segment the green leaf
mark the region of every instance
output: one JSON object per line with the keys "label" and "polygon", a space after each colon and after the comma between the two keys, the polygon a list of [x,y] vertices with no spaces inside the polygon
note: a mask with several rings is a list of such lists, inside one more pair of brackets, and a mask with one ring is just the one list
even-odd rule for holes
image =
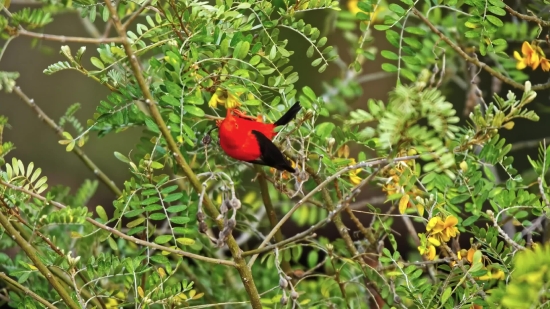
{"label": "green leaf", "polygon": [[311,45],[308,49],[306,53],[307,58],[311,58],[313,56],[315,49],[313,45]]}
{"label": "green leaf", "polygon": [[319,59],[316,59],[310,64],[314,67],[318,66],[321,62],[322,60],[322,58],[317,58]]}
{"label": "green leaf", "polygon": [[418,35],[420,36],[424,36],[428,33],[423,29],[418,27],[414,27],[410,26],[412,27],[407,27],[405,28],[405,32]]}
{"label": "green leaf", "polygon": [[162,101],[170,105],[179,107],[181,102],[172,96],[167,94],[168,95],[164,95],[160,98],[161,100]]}
{"label": "green leaf", "polygon": [[185,111],[192,115],[199,117],[203,117],[205,114],[203,110],[195,106],[189,105],[185,105],[183,108]]}
{"label": "green leaf", "polygon": [[181,238],[177,238],[176,240],[179,244],[186,245],[186,246],[189,245],[193,245],[195,242],[195,240],[190,238],[186,238],[185,237]]}
{"label": "green leaf", "polygon": [[250,43],[247,41],[240,41],[236,46],[233,52],[233,57],[237,59],[242,59],[246,58],[247,55],[250,48]]}
{"label": "green leaf", "polygon": [[388,63],[383,63],[382,65],[382,69],[387,72],[397,72],[397,67],[395,65]]}
{"label": "green leaf", "polygon": [[104,208],[100,205],[96,206],[96,212],[101,219],[105,222],[109,221],[108,220],[108,217]]}
{"label": "green leaf", "polygon": [[400,16],[402,16],[406,13],[405,9],[404,9],[400,6],[394,3],[393,3],[389,5],[389,9],[394,12]]}
{"label": "green leaf", "polygon": [[304,94],[309,99],[313,102],[315,102],[317,101],[317,97],[314,92],[310,87],[306,86],[302,88],[302,90]]}
{"label": "green leaf", "polygon": [[328,137],[331,133],[335,127],[335,124],[331,122],[326,122],[325,123],[321,123],[321,124],[316,126],[315,130],[317,135],[322,139],[324,139]]}
{"label": "green leaf", "polygon": [[96,67],[101,70],[103,70],[105,67],[103,63],[99,58],[95,57],[91,57],[90,60],[92,64]]}
{"label": "green leaf", "polygon": [[158,244],[164,244],[168,242],[173,239],[172,235],[162,235],[155,238],[154,242]]}
{"label": "green leaf", "polygon": [[130,161],[127,157],[120,153],[116,151],[115,150],[114,155],[118,160],[119,160],[125,163],[129,163]]}
{"label": "green leaf", "polygon": [[487,9],[489,11],[496,15],[503,16],[507,15],[506,14],[506,11],[503,9],[499,7],[493,6],[488,6]]}
{"label": "green leaf", "polygon": [[150,118],[146,118],[145,121],[145,123],[147,127],[151,132],[159,134],[160,132],[160,131],[156,123]]}
{"label": "green leaf", "polygon": [[445,304],[450,296],[451,296],[452,290],[452,289],[449,285],[444,291],[441,297],[440,303],[443,304]]}
{"label": "green leaf", "polygon": [[487,15],[486,18],[489,22],[498,27],[503,27],[504,25],[502,21],[498,18],[494,16],[490,15]]}
{"label": "green leaf", "polygon": [[395,53],[391,51],[387,50],[382,50],[381,53],[382,57],[383,57],[390,60],[396,60],[398,59],[398,55]]}

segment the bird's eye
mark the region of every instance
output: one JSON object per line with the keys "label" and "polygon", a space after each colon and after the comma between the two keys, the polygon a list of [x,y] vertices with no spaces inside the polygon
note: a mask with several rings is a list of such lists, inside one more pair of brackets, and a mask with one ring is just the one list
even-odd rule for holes
{"label": "bird's eye", "polygon": [[235,129],[238,129],[238,125],[239,124],[235,123]]}

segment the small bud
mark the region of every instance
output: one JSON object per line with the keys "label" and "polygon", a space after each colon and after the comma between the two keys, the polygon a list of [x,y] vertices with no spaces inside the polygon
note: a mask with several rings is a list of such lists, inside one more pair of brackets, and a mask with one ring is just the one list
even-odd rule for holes
{"label": "small bud", "polygon": [[228,207],[230,207],[229,202],[226,200],[224,200],[221,205],[220,208],[221,215],[224,216],[228,211]]}
{"label": "small bud", "polygon": [[284,306],[288,303],[288,299],[284,294],[280,300],[280,303],[283,307]]}
{"label": "small bud", "polygon": [[241,207],[241,203],[239,199],[235,198],[232,198],[229,202],[230,207],[236,210],[240,208]]}
{"label": "small bud", "polygon": [[537,94],[536,92],[532,92],[524,99],[523,103],[526,104],[531,102],[536,98]]}
{"label": "small bud", "polygon": [[526,81],[525,83],[525,87],[524,91],[525,93],[529,93],[531,91],[532,85],[530,81]]}
{"label": "small bud", "polygon": [[510,121],[506,123],[503,125],[503,129],[504,128],[508,130],[514,129],[513,128],[515,124],[513,121]]}
{"label": "small bud", "polygon": [[290,297],[294,300],[298,299],[299,295],[294,289],[292,292],[291,290]]}
{"label": "small bud", "polygon": [[281,277],[279,282],[279,286],[283,289],[286,289],[288,286],[288,281],[284,278]]}
{"label": "small bud", "polygon": [[462,161],[459,165],[461,170],[464,172],[466,172],[468,170],[468,166],[466,162],[467,161]]}
{"label": "small bud", "polygon": [[203,222],[205,218],[205,214],[201,211],[199,211],[196,215],[197,221],[202,222]]}
{"label": "small bud", "polygon": [[226,227],[231,230],[233,230],[235,228],[236,224],[236,220],[231,218],[232,219],[228,219],[226,223],[227,224]]}
{"label": "small bud", "polygon": [[199,224],[199,231],[202,233],[206,234],[208,229],[208,225],[203,221],[202,220]]}
{"label": "small bud", "polygon": [[207,145],[210,144],[212,139],[210,135],[208,134],[204,136],[202,140],[203,145]]}
{"label": "small bud", "polygon": [[335,139],[332,137],[331,137],[327,139],[327,143],[330,149],[331,148],[332,148],[335,143]]}

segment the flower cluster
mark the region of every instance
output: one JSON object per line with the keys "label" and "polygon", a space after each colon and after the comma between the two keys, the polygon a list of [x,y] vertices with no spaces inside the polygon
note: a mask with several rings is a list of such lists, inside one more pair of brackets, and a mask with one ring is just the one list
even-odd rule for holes
{"label": "flower cluster", "polygon": [[209,101],[208,105],[211,107],[216,108],[218,104],[223,105],[227,108],[230,109],[238,107],[242,105],[240,98],[241,93],[233,93],[230,91],[221,88],[217,88],[215,92]]}
{"label": "flower cluster", "polygon": [[434,260],[436,256],[436,247],[442,246],[441,244],[449,241],[452,237],[456,237],[458,233],[458,228],[456,227],[458,220],[455,216],[449,215],[444,219],[438,216],[431,218],[426,227],[427,235],[420,233],[419,235],[421,242],[420,246],[418,248],[420,254],[425,255],[428,260]]}
{"label": "flower cluster", "polygon": [[546,57],[540,46],[536,44],[531,44],[526,41],[522,45],[521,51],[522,55],[518,52],[514,50],[514,58],[518,61],[515,67],[519,70],[522,70],[529,66],[534,70],[540,66],[543,71],[550,71],[550,61]]}
{"label": "flower cluster", "polygon": [[[478,255],[476,252],[480,251],[474,248],[470,248],[469,250],[461,249],[457,254],[458,260],[465,259],[469,264],[473,265],[475,261],[475,263],[483,263],[483,257],[480,252]],[[490,265],[481,269],[487,269],[487,273],[485,275],[475,278],[484,281],[493,279],[498,280],[505,280],[505,273],[500,269],[493,267]],[[451,266],[455,266],[455,262],[451,262]]]}
{"label": "flower cluster", "polygon": [[[350,154],[349,146],[347,145],[342,145],[337,151],[337,157],[340,158],[344,158],[350,160],[349,166],[355,165],[357,163],[355,159],[353,158],[349,158],[349,152]],[[358,169],[354,169],[349,171],[349,178],[350,182],[354,185],[358,185],[362,180],[362,178],[357,175],[361,172],[361,168]]]}
{"label": "flower cluster", "polygon": [[[414,184],[410,189],[406,190],[402,184],[409,184],[414,182],[414,176],[415,160],[399,161],[396,165],[385,171],[381,174],[388,179],[387,180],[382,189],[386,192],[388,196],[399,193],[404,193],[399,202],[399,213],[404,214],[407,208],[411,208],[413,205],[410,200],[410,198],[420,196],[423,192]],[[398,155],[400,157],[414,155],[417,153],[414,149],[402,150]],[[422,216],[424,212],[424,205],[421,203],[415,203],[418,213]]]}

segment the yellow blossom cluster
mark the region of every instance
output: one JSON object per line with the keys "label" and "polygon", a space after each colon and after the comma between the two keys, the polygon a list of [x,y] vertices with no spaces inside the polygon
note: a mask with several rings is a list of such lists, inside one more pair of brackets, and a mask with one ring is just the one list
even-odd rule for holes
{"label": "yellow blossom cluster", "polygon": [[[457,254],[458,260],[465,259],[470,264],[478,263],[482,263],[483,259],[481,254],[478,254],[478,258],[474,261],[474,257],[478,250],[474,248],[470,248],[469,250],[461,249]],[[493,279],[498,280],[505,280],[505,273],[501,270],[493,267],[492,268],[490,264],[488,267],[483,267],[489,271],[485,275],[475,278],[484,281]],[[451,266],[453,266],[457,263],[453,262],[452,261]]]}
{"label": "yellow blossom cluster", "polygon": [[[409,190],[405,191],[405,187],[400,184],[408,184],[414,181],[414,177],[415,160],[399,161],[396,165],[387,170],[382,173],[382,176],[387,177],[388,181],[384,184],[382,189],[386,192],[388,196],[398,193],[404,193],[399,202],[399,213],[404,214],[407,208],[411,208],[413,206],[410,201],[411,197],[421,196],[422,192],[416,185],[412,186]],[[413,148],[408,150],[403,150],[398,153],[398,157],[414,155],[417,153]],[[421,203],[415,203],[418,213],[422,216],[424,212],[424,205]]]}
{"label": "yellow blossom cluster", "polygon": [[[342,145],[337,151],[337,156],[338,158],[342,158],[349,159],[350,161],[349,166],[355,165],[357,163],[355,159],[356,158],[349,158],[350,151],[348,145]],[[357,175],[361,172],[361,168],[358,169],[354,169],[349,171],[349,178],[350,182],[354,185],[358,185],[362,180],[362,178]]]}
{"label": "yellow blossom cluster", "polygon": [[521,54],[514,50],[514,58],[518,61],[516,65],[516,69],[522,70],[529,66],[533,70],[537,69],[540,65],[543,71],[550,71],[550,61],[546,57],[540,46],[539,47],[536,43],[532,44],[526,41],[522,43]]}
{"label": "yellow blossom cluster", "polygon": [[211,107],[216,108],[218,104],[223,105],[229,109],[236,108],[242,105],[240,98],[241,93],[232,93],[232,92],[222,88],[217,88],[215,92],[209,101],[208,105]]}
{"label": "yellow blossom cluster", "polygon": [[456,226],[459,220],[455,217],[450,215],[445,218],[438,216],[431,218],[426,227],[426,235],[420,233],[421,243],[418,248],[419,252],[429,260],[434,260],[436,256],[436,247],[442,246],[441,244],[449,241],[452,237],[456,237],[458,233],[458,229]]}

